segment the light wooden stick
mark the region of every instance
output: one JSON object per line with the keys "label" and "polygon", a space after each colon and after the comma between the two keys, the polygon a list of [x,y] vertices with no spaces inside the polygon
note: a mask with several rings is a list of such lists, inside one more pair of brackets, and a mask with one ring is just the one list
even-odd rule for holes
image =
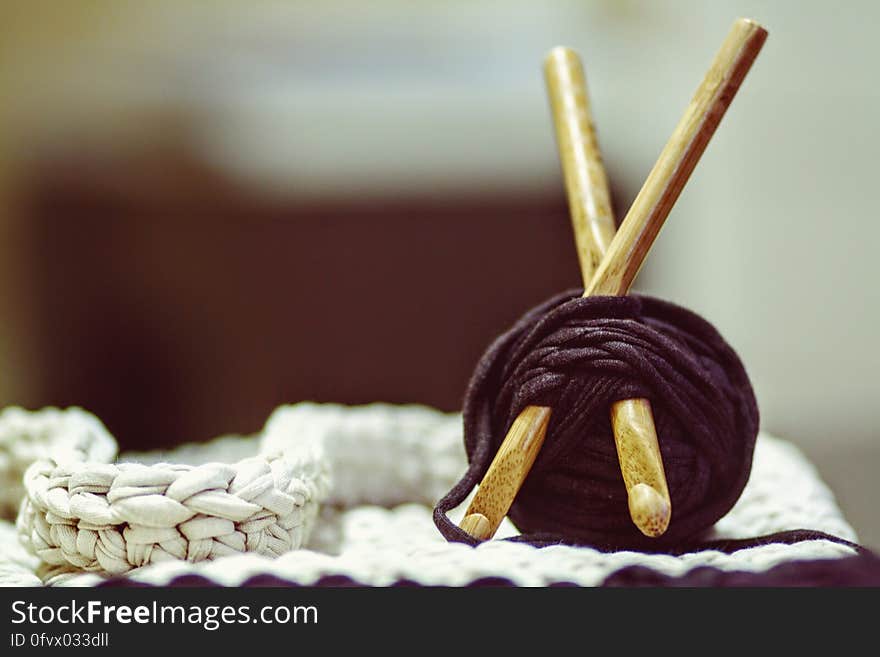
{"label": "light wooden stick", "polygon": [[609,185],[598,144],[586,86],[586,81],[580,59],[572,49],[558,46],[550,51],[544,62],[544,72],[562,167],[584,289],[588,287],[615,234],[615,224],[611,205]]}
{"label": "light wooden stick", "polygon": [[634,280],[654,240],[765,41],[768,34],[763,27],[748,19],[740,19],[735,22],[675,130],[663,150],[613,240],[588,289],[591,294],[617,295],[626,293]]}
{"label": "light wooden stick", "polygon": [[644,397],[616,401],[611,405],[610,417],[621,471],[628,497],[628,507],[632,521],[643,534],[649,537],[659,537],[668,528],[672,512],[672,506],[650,401]]}
{"label": "light wooden stick", "polygon": [[[586,296],[596,269],[608,250],[615,231],[608,184],[595,133],[582,65],[576,53],[570,49],[561,47],[553,50],[545,61],[545,72],[580,263]],[[662,535],[667,528],[671,517],[671,503],[649,399],[637,398],[617,401],[611,408],[611,422],[621,470],[627,492],[630,516],[637,528],[644,534],[651,537]]]}
{"label": "light wooden stick", "polygon": [[460,527],[476,538],[483,540],[491,538],[506,515],[515,496],[532,466],[545,438],[551,412],[548,407],[526,406],[515,419],[484,477]]}
{"label": "light wooden stick", "polygon": [[[627,293],[663,223],[766,39],[767,31],[752,20],[740,19],[734,25],[712,63],[707,74],[629,211],[585,293],[614,295]],[[461,524],[463,529],[480,540],[492,538],[533,463],[545,436],[549,413],[538,407],[524,410],[511,426],[508,437],[516,430],[521,436],[516,443],[527,446],[522,458],[513,460],[499,450]],[[650,492],[636,486],[630,497],[651,496]],[[612,408],[612,418],[621,413]],[[497,493],[497,500],[510,500],[502,503],[493,502]],[[523,418],[527,410],[532,419]]]}

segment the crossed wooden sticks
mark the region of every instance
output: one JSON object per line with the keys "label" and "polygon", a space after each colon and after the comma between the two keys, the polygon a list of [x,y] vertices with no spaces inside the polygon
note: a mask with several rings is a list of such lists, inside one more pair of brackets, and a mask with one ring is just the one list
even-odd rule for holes
{"label": "crossed wooden sticks", "polygon": [[[768,31],[750,19],[737,19],[677,126],[615,235],[608,185],[592,121],[583,70],[576,54],[568,48],[556,48],[548,55],[544,67],[584,287],[583,296],[606,295],[626,295],[658,233],[766,39]],[[609,411],[631,518],[642,533],[652,538],[664,534],[670,522],[672,507],[649,399],[629,399],[615,402]],[[529,405],[516,417],[459,526],[480,541],[490,539],[507,513],[543,445],[552,409]]]}

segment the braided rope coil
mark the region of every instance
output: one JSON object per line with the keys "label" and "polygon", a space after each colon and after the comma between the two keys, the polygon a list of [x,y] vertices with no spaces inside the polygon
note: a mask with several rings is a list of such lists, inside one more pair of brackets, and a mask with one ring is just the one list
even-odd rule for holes
{"label": "braided rope coil", "polygon": [[[18,535],[25,548],[48,566],[116,574],[166,560],[202,561],[246,551],[273,557],[301,547],[306,541],[328,488],[328,474],[321,444],[314,440],[299,441],[294,434],[274,438],[275,451],[243,459],[233,464],[207,463],[201,465],[120,463],[79,460],[61,451],[34,461],[23,475],[25,494],[17,520]],[[68,444],[70,437],[62,425],[50,445]],[[284,434],[284,423],[277,423],[272,432]],[[78,452],[93,455],[94,449]]]}

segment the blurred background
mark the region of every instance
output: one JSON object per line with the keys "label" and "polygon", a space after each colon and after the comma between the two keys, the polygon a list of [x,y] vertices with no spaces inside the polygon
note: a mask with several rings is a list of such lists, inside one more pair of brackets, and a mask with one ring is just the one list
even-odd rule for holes
{"label": "blurred background", "polygon": [[376,2],[349,0],[254,2],[3,0],[0,19],[0,405],[81,405],[100,416],[125,448],[148,448],[260,428],[274,405],[297,400],[418,402],[457,410],[471,369],[489,341],[531,305],[580,282],[541,71],[542,56],[554,45],[571,45],[583,56],[618,216],[623,216],[736,16],[749,16],[769,27],[770,38],[654,247],[636,288],[688,305],[717,325],[746,362],[760,402],[763,429],[797,443],[812,459],[866,544],[880,547],[877,420],[880,310],[878,295],[880,224],[875,218],[880,99],[876,81],[880,3],[779,0],[730,2],[619,0]]}

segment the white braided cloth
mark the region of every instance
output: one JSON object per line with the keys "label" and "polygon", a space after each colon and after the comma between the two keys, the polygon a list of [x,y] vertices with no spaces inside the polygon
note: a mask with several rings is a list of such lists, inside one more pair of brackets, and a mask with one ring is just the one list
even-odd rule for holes
{"label": "white braided cloth", "polygon": [[[501,577],[520,585],[541,586],[559,581],[593,586],[621,567],[643,565],[669,575],[679,575],[696,566],[760,572],[784,562],[806,559],[837,558],[853,554],[852,548],[825,540],[812,540],[790,545],[776,544],[747,548],[728,554],[709,549],[680,556],[631,552],[602,553],[589,548],[558,546],[540,549],[521,543],[489,541],[476,548],[446,542],[432,524],[432,504],[458,480],[466,466],[459,414],[444,414],[425,407],[376,404],[360,407],[308,403],[280,408],[270,420],[260,442],[245,438],[224,438],[200,445],[188,445],[169,452],[127,455],[144,463],[166,460],[199,464],[283,446],[290,436],[323,445],[334,485],[305,548],[276,557],[244,553],[196,563],[174,559],[128,571],[126,579],[161,586],[182,575],[200,575],[222,585],[240,585],[255,576],[270,575],[308,586],[327,576],[346,576],[360,583],[383,586],[404,579],[427,585],[463,585],[484,577]],[[840,512],[833,495],[801,452],[788,442],[761,433],[757,443],[751,478],[737,505],[716,525],[713,538],[744,538],[793,529],[815,529],[857,542],[856,534]],[[0,531],[0,585],[34,585],[33,558],[16,546],[3,546]],[[40,573],[46,584],[89,586],[104,581],[101,574],[59,570]],[[505,520],[498,537],[515,535],[516,529]],[[451,515],[458,521],[468,502]]]}
{"label": "white braided cloth", "polygon": [[[196,466],[170,463],[111,463],[78,459],[70,455],[44,454],[24,472],[25,496],[16,522],[23,545],[46,565],[116,574],[168,560],[202,561],[247,551],[272,557],[299,548],[307,538],[328,485],[326,462],[320,442],[313,440],[292,440],[282,421],[275,421],[271,430],[277,434],[272,442],[279,449],[230,464],[215,462]],[[67,435],[67,425],[59,423],[49,445],[65,444],[81,434]],[[41,413],[33,413],[34,425],[40,427]]]}

